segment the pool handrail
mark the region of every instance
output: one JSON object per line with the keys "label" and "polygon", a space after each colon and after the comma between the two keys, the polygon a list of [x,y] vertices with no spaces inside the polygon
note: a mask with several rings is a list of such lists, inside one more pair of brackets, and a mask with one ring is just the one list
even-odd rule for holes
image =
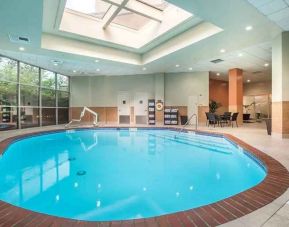
{"label": "pool handrail", "polygon": [[179,135],[181,133],[190,122],[193,118],[195,116],[196,121],[195,122],[195,129],[197,132],[198,124],[198,117],[196,113],[194,113],[194,115],[193,113],[184,125],[179,131]]}
{"label": "pool handrail", "polygon": [[65,128],[69,127],[73,122],[81,122],[81,121],[84,116],[86,111],[90,113],[94,116],[93,122],[93,126],[97,126],[98,124],[98,114],[92,110],[85,106],[84,106],[80,114],[80,118],[78,119],[72,119],[69,123],[65,125]]}

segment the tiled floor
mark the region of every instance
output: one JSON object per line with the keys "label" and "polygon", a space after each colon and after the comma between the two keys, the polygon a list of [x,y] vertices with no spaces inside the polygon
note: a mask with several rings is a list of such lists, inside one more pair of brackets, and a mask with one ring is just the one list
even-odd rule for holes
{"label": "tiled floor", "polygon": [[[222,132],[231,134],[239,138],[249,144],[255,147],[278,160],[280,162],[289,170],[289,139],[282,139],[270,136],[267,135],[267,132],[264,124],[260,123],[246,124],[244,126],[237,128],[226,127],[222,128],[204,127],[199,127],[200,130],[203,130],[215,132]],[[263,226],[270,227],[268,226],[289,227],[289,204],[285,204],[289,201],[289,189],[281,196],[272,203],[250,214],[236,220],[223,225],[224,227],[228,226],[241,226],[252,227]]]}
{"label": "tiled floor", "polygon": [[[200,130],[204,130],[212,132],[217,132],[228,133],[233,135],[237,137],[260,150],[276,159],[280,162],[289,170],[289,139],[287,140],[272,137],[267,135],[264,124],[259,123],[254,124],[247,124],[241,127],[237,128],[226,127],[222,128],[210,128],[203,126],[199,127]],[[263,226],[289,226],[289,204],[286,203],[289,201],[289,189],[284,194],[271,203],[260,209],[240,218],[230,222],[221,226],[246,226],[250,227]],[[45,129],[51,130],[60,128],[60,126],[53,126],[51,127],[19,130],[6,132],[0,132],[0,141],[8,137],[18,135],[29,132],[42,131]],[[148,223],[146,226],[150,226]]]}

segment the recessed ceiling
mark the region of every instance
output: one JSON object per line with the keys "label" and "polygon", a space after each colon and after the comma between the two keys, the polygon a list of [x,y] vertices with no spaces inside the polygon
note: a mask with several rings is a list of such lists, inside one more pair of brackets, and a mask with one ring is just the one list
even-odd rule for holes
{"label": "recessed ceiling", "polygon": [[[243,68],[246,75],[254,76],[264,80],[271,77],[271,41],[284,30],[282,29],[266,17],[247,1],[239,0],[230,1],[224,0],[213,1],[209,0],[169,0],[168,2],[188,12],[193,16],[139,49],[70,33],[59,30],[66,1],[58,0],[44,0],[42,5],[39,0],[28,0],[24,2],[15,0],[4,0],[0,10],[0,54],[9,56],[67,75],[88,75],[92,76],[105,75],[123,75],[148,74],[163,72],[178,72],[205,71],[220,72],[222,77],[231,68]],[[25,51],[19,52],[20,45],[9,40],[9,34],[26,37],[30,40],[29,44],[23,44]],[[54,60],[61,60],[62,64],[56,67],[50,62]],[[218,64],[211,63],[210,61],[220,58],[225,61]],[[118,37],[108,27],[109,35],[113,37]],[[88,15],[92,17],[102,17],[100,11],[94,13],[99,15]],[[249,24],[253,29],[248,31],[245,29]],[[80,28],[86,31],[86,27],[79,24]],[[266,62],[270,63],[268,67],[263,67]],[[221,53],[220,49],[225,49],[226,53]],[[254,74],[257,70],[263,73]],[[97,64],[94,59],[100,60]],[[178,63],[180,67],[174,67]],[[121,25],[112,25],[116,27]]]}

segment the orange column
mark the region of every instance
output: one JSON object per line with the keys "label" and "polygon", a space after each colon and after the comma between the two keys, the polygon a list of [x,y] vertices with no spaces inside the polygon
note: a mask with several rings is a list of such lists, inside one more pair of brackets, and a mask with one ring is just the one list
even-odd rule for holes
{"label": "orange column", "polygon": [[239,113],[238,118],[238,124],[242,124],[243,122],[243,70],[239,69],[235,68],[237,69],[230,69],[229,72],[229,111],[233,113],[236,112],[238,112]]}

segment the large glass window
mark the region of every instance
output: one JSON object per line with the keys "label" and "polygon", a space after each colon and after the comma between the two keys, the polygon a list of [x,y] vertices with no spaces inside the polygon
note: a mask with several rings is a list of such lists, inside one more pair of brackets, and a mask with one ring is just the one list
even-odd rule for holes
{"label": "large glass window", "polygon": [[42,108],[42,124],[43,126],[54,125],[56,124],[56,108]]}
{"label": "large glass window", "polygon": [[41,70],[41,86],[44,87],[48,88],[55,89],[56,76],[54,72],[49,71],[45,70]]}
{"label": "large glass window", "polygon": [[44,88],[41,89],[42,93],[41,91],[42,99],[42,106],[45,107],[55,107],[56,105],[56,91],[51,89],[42,89]]}
{"label": "large glass window", "polygon": [[69,107],[69,94],[68,92],[58,91],[58,107]]}
{"label": "large glass window", "polygon": [[67,108],[58,108],[58,124],[65,124],[69,122],[69,109]]}
{"label": "large glass window", "polygon": [[5,81],[10,81],[17,82],[17,61],[11,60],[7,58],[0,57],[0,80]]}
{"label": "large glass window", "polygon": [[39,126],[39,108],[37,107],[22,107],[20,108],[21,116],[21,127],[24,128],[35,127]]}
{"label": "large glass window", "polygon": [[23,106],[39,106],[39,87],[34,86],[24,85],[21,84],[20,87],[20,105]]}
{"label": "large glass window", "polygon": [[27,84],[39,86],[39,68],[37,67],[32,66],[24,63],[20,63],[20,83],[23,84]]}
{"label": "large glass window", "polygon": [[[69,114],[69,77],[57,74],[56,73],[33,66],[4,57],[0,57],[0,131],[12,129],[16,129],[18,127],[24,128],[40,126],[40,121],[44,127],[46,125],[65,124],[69,121],[68,112]],[[55,122],[57,118],[59,122]],[[18,104],[18,97],[20,98]],[[42,117],[42,121],[41,121],[40,116]],[[40,115],[40,110],[42,114]]]}
{"label": "large glass window", "polygon": [[3,81],[0,81],[0,105],[11,106],[16,106],[17,104],[17,84],[15,83]]}
{"label": "large glass window", "polygon": [[66,76],[59,74],[57,74],[57,89],[60,90],[65,91],[69,91],[69,78]]}

